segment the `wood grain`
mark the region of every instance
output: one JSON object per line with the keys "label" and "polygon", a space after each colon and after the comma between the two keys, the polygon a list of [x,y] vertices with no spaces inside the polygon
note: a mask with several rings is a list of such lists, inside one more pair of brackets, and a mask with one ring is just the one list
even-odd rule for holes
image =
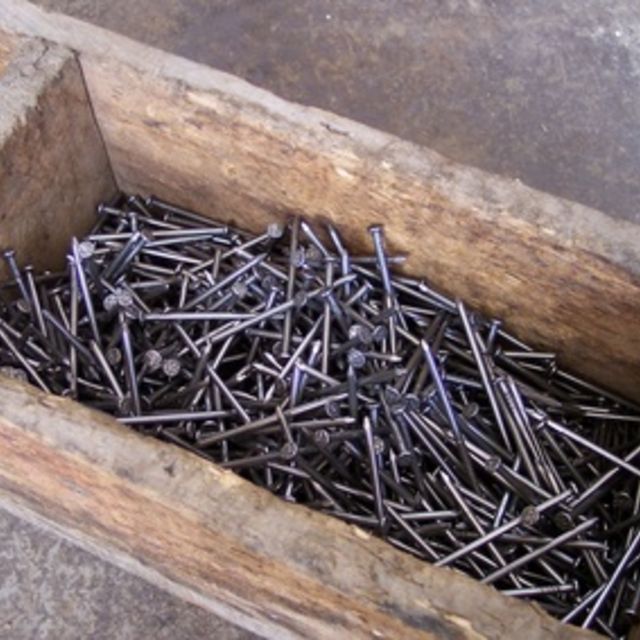
{"label": "wood grain", "polygon": [[443,638],[466,640],[515,637],[572,639],[596,637],[592,633],[561,625],[534,606],[508,598],[452,570],[431,567],[350,526],[295,505],[289,505],[232,474],[175,447],[140,437],[104,415],[85,409],[68,400],[48,396],[14,381],[0,380],[0,502],[4,493],[52,522],[77,541],[132,560],[127,569],[157,572],[177,593],[225,617],[273,638]]}
{"label": "wood grain", "polygon": [[[640,289],[637,276],[579,246],[567,246],[546,235],[544,228],[510,214],[518,202],[489,201],[483,183],[474,184],[474,192],[466,193],[464,181],[446,180],[449,169],[443,160],[433,164],[427,154],[415,168],[400,160],[404,144],[390,140],[387,148],[366,147],[328,130],[318,136],[305,127],[235,103],[228,96],[198,91],[166,78],[146,84],[144,73],[110,61],[84,62],[85,75],[119,182],[128,190],[150,192],[255,230],[276,215],[282,217],[295,213],[335,222],[355,250],[371,249],[365,228],[372,222],[383,223],[391,249],[408,253],[407,271],[426,277],[443,290],[505,320],[515,332],[540,347],[558,350],[565,364],[591,378],[633,396],[640,390]],[[404,149],[407,154],[419,155],[416,149]]]}
{"label": "wood grain", "polygon": [[[71,235],[86,233],[93,223],[93,212],[97,203],[111,195],[115,187],[107,156],[89,104],[80,69],[73,54],[61,47],[36,40],[14,43],[0,80],[0,95],[2,99],[0,111],[0,249],[15,248],[20,264],[33,264],[36,269],[62,268]],[[9,50],[9,41],[0,34],[0,50]],[[4,277],[4,262],[0,267],[0,276]]]}

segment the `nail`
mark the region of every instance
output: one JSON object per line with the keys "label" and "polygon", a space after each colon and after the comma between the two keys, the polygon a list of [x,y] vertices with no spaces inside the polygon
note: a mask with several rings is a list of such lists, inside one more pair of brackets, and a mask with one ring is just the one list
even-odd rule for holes
{"label": "nail", "polygon": [[[297,265],[294,258],[297,254],[298,250],[298,246],[300,225],[300,218],[296,216],[292,221],[290,226],[289,265],[286,293],[286,304],[290,304],[293,300],[295,290]],[[292,306],[287,306],[284,318],[284,322],[282,346],[282,356],[286,358],[290,355],[290,349],[292,325]]]}
{"label": "nail", "polygon": [[598,518],[592,518],[583,522],[569,531],[562,534],[547,544],[526,554],[514,561],[492,573],[480,581],[485,584],[490,584],[527,563],[540,557],[549,551],[561,545],[593,527],[598,522]]}
{"label": "nail", "polygon": [[478,482],[467,449],[466,444],[455,414],[448,397],[437,367],[434,357],[429,346],[426,341],[422,340],[421,345],[432,379],[436,386],[437,394],[455,438],[458,448],[466,473],[468,479],[476,491],[480,492]]}
{"label": "nail", "polygon": [[21,296],[27,305],[31,305],[30,295],[15,258],[15,250],[11,249],[8,249],[3,252],[3,256],[11,274],[19,291]]}

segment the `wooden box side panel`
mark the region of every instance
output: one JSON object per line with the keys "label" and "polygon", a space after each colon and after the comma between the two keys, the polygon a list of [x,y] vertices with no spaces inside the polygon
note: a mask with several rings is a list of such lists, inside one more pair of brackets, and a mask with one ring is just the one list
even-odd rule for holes
{"label": "wooden box side panel", "polygon": [[288,504],[233,474],[174,446],[137,435],[108,417],[0,376],[0,501],[12,500],[36,512],[82,544],[100,549],[133,571],[226,618],[273,638],[447,638],[454,640],[525,637],[532,640],[594,638],[593,633],[562,625],[533,605],[512,599],[455,571],[430,566],[353,527],[297,505]]}
{"label": "wooden box side panel", "polygon": [[[71,236],[84,233],[91,227],[96,204],[114,193],[116,189],[107,155],[93,115],[77,60],[70,51],[38,40],[28,40],[15,47],[0,79],[0,94],[3,98],[0,113],[0,249],[14,248],[20,264],[31,264],[38,269],[62,269]],[[9,42],[0,36],[0,43]]]}
{"label": "wooden box side panel", "polygon": [[[406,271],[428,277],[437,287],[505,320],[510,329],[541,348],[558,350],[564,365],[634,398],[640,388],[640,289],[633,252],[640,250],[640,228],[627,225],[627,239],[638,243],[630,247],[619,236],[622,230],[602,214],[539,194],[513,183],[510,188],[478,171],[457,168],[405,143],[389,138],[385,147],[378,139],[355,140],[355,131],[304,124],[266,107],[244,102],[222,93],[193,88],[177,78],[157,77],[113,61],[89,56],[82,59],[90,93],[113,163],[118,183],[127,190],[157,195],[241,226],[258,229],[275,215],[282,217],[295,213],[335,223],[356,251],[371,249],[366,227],[373,222],[384,224],[390,250],[408,252]],[[586,235],[598,221],[611,246]],[[580,214],[584,219],[573,236],[568,230]],[[565,221],[568,229],[549,227],[550,216],[557,223]]]}

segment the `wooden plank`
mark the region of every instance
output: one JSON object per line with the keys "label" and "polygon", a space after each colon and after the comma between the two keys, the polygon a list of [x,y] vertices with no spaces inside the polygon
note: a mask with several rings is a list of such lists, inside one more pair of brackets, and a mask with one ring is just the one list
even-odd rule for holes
{"label": "wooden plank", "polygon": [[41,35],[78,51],[92,101],[120,186],[129,190],[149,192],[254,229],[273,217],[295,212],[336,222],[356,251],[368,245],[365,227],[373,221],[384,223],[392,249],[409,252],[408,271],[429,277],[438,287],[506,320],[507,326],[540,348],[559,350],[563,364],[633,398],[640,388],[640,226],[530,189],[521,184],[447,161],[436,153],[325,112],[291,104],[238,79],[148,47],[65,16],[45,14],[23,0],[7,0],[0,7],[0,26],[22,33]]}
{"label": "wooden plank", "polygon": [[273,638],[446,638],[462,640],[515,637],[572,639],[596,637],[593,633],[561,625],[535,606],[511,599],[452,570],[435,568],[398,551],[358,529],[295,505],[288,504],[232,474],[173,446],[138,436],[107,416],[78,406],[71,401],[46,395],[26,385],[0,378],[0,502],[11,501],[36,512],[85,547],[97,548],[129,569],[230,620]]}
{"label": "wooden plank", "polygon": [[95,205],[115,191],[115,185],[104,146],[93,116],[77,61],[71,52],[61,47],[36,40],[16,40],[0,32],[0,52],[6,51],[4,70],[0,75],[0,94],[2,101],[0,111],[0,250],[9,247],[17,249],[19,261],[24,264],[31,263],[37,269],[62,267],[71,235],[85,233],[91,227]]}

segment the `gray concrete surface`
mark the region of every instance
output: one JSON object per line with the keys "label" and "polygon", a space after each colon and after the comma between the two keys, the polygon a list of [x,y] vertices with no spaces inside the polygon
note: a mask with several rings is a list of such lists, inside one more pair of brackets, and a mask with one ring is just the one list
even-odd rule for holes
{"label": "gray concrete surface", "polygon": [[0,640],[180,640],[203,639],[247,640],[257,636],[225,622],[199,607],[186,603],[107,563],[41,527],[27,522],[0,508]]}
{"label": "gray concrete surface", "polygon": [[453,159],[517,178],[534,187],[640,222],[640,3],[629,0],[346,0],[35,0],[46,8],[61,10],[151,44],[231,72],[295,101],[326,108],[433,148]]}

